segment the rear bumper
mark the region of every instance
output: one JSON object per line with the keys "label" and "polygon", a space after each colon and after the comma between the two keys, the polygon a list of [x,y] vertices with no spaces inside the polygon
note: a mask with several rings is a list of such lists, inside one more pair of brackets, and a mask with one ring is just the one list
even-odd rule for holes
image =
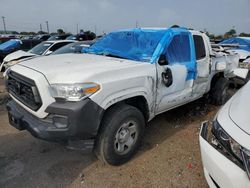
{"label": "rear bumper", "polygon": [[94,139],[97,133],[102,116],[103,112],[103,109],[89,99],[77,102],[69,102],[53,103],[45,110],[50,115],[43,119],[40,119],[31,114],[19,105],[13,100],[7,103],[7,108],[9,116],[9,121],[12,126],[20,130],[25,130],[29,131],[32,135],[38,138],[49,141],[68,141],[83,140]]}
{"label": "rear bumper", "polygon": [[229,188],[250,187],[250,182],[246,172],[239,167],[219,152],[212,146],[211,146],[207,140],[208,127],[208,123],[207,122],[202,124],[202,126],[199,138],[201,154],[203,165],[205,177],[210,187],[225,187]]}

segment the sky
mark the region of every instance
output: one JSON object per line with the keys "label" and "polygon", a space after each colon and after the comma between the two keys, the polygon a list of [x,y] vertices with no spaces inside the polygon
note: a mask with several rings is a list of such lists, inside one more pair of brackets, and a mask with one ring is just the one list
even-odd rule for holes
{"label": "sky", "polygon": [[[58,28],[62,28],[66,32],[76,33],[77,29],[77,23],[79,29],[96,31],[98,34],[107,33],[115,30],[136,27],[136,22],[139,27],[169,27],[175,24],[185,27],[200,30],[205,30],[215,34],[222,34],[234,27],[238,33],[243,32],[250,33],[250,0],[0,0],[0,15],[5,17],[7,30],[26,31],[39,31],[41,23],[44,31],[46,31],[46,21],[48,21],[50,32],[55,32]],[[0,30],[3,30],[3,23],[0,19]]]}

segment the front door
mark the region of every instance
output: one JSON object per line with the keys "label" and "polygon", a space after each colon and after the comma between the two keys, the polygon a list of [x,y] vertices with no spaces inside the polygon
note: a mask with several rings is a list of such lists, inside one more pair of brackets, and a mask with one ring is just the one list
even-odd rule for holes
{"label": "front door", "polygon": [[190,101],[192,93],[193,81],[196,75],[196,70],[195,55],[193,47],[193,42],[191,33],[188,31],[183,31],[178,33],[173,36],[171,41],[166,46],[164,52],[163,50],[163,55],[166,56],[169,65],[161,66],[157,63],[158,79],[157,90],[156,113],[158,114],[162,112],[166,111],[177,106],[179,106],[189,101]]}

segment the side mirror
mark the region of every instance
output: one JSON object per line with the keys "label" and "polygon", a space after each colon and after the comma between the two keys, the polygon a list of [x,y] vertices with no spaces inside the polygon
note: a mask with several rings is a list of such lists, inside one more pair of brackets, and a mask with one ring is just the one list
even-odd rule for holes
{"label": "side mirror", "polygon": [[45,55],[47,56],[51,54],[53,51],[48,50]]}
{"label": "side mirror", "polygon": [[165,55],[163,54],[161,54],[159,58],[158,63],[160,66],[168,65],[168,61]]}

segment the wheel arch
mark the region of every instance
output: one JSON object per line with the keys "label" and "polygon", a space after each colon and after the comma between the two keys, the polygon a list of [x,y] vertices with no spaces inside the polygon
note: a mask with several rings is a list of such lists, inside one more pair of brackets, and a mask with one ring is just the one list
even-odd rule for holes
{"label": "wheel arch", "polygon": [[147,100],[144,95],[135,95],[137,96],[132,96],[125,98],[121,100],[118,100],[122,98],[119,98],[115,99],[111,102],[109,104],[111,105],[107,105],[107,108],[105,109],[100,122],[97,136],[102,128],[102,122],[105,116],[112,108],[116,106],[125,104],[130,105],[136,108],[143,114],[146,123],[150,119],[151,115],[150,108]]}

